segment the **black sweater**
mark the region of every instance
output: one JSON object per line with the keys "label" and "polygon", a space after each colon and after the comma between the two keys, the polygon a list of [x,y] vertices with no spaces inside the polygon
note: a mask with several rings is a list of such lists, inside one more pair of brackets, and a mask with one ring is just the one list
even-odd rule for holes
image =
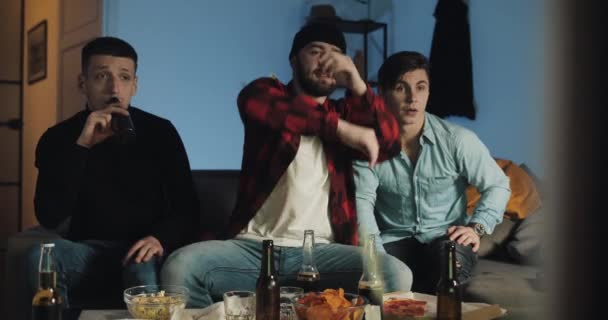
{"label": "black sweater", "polygon": [[113,136],[89,149],[75,144],[90,112],[83,111],[47,130],[41,138],[36,149],[36,164],[38,171],[35,199],[36,216],[42,226],[53,229],[71,215],[71,220],[67,238],[71,240],[121,240],[134,241],[149,235],[155,236],[161,243],[167,253],[191,241],[199,226],[199,206],[193,183],[188,159],[182,142],[174,126],[169,121],[130,106],[129,111],[136,129],[136,143],[122,146]]}

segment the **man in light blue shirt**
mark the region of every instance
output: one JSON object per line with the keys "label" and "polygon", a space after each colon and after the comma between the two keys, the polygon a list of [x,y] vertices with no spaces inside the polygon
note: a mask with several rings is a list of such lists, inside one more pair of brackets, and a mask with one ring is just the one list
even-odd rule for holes
{"label": "man in light blue shirt", "polygon": [[[484,145],[474,133],[464,128],[447,122],[425,111],[429,94],[429,63],[425,56],[416,52],[399,52],[388,58],[379,70],[379,91],[387,106],[397,118],[401,132],[401,154],[372,168],[365,162],[355,162],[356,200],[360,235],[373,234],[378,236],[379,250],[386,251],[405,262],[412,270],[414,276],[413,291],[434,293],[440,272],[441,256],[445,242],[454,240],[457,244],[457,277],[462,284],[467,281],[477,261],[477,253],[482,235],[492,232],[496,224],[500,223],[510,194],[509,181]],[[482,195],[471,217],[466,214],[465,188],[470,184],[474,185]]]}

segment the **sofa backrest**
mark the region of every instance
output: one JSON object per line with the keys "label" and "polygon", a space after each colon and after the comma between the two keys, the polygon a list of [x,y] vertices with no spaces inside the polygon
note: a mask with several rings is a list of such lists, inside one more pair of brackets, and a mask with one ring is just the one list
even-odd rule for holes
{"label": "sofa backrest", "polygon": [[[192,173],[200,203],[201,229],[221,233],[226,227],[236,202],[240,170],[192,170]],[[483,237],[479,253],[481,257],[490,257],[494,256],[500,260],[504,260],[507,255],[511,256],[514,254],[498,253],[509,249],[509,243],[517,243],[511,240],[521,239],[522,247],[529,252],[538,253],[540,246],[540,237],[536,236],[531,237],[526,235],[536,233],[535,228],[544,224],[542,216],[535,212],[534,219],[526,219],[522,221],[512,221],[505,219],[496,228],[494,234]],[[511,259],[530,261],[537,261],[536,256],[530,258],[524,253],[517,253],[517,257]],[[520,230],[532,230],[519,237]],[[529,222],[534,228],[525,226]]]}
{"label": "sofa backrest", "polygon": [[215,232],[223,231],[226,226],[236,202],[240,170],[192,170],[193,179],[200,203],[201,224],[202,230],[211,230]]}

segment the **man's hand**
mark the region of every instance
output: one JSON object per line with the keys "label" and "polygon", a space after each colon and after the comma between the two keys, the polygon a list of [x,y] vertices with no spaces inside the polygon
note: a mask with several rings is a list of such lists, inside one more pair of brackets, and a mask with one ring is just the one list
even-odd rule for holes
{"label": "man's hand", "polygon": [[471,245],[473,246],[473,252],[477,252],[480,246],[480,238],[471,227],[465,226],[452,226],[448,228],[447,233],[451,241],[455,241],[459,244],[464,246]]}
{"label": "man's hand", "polygon": [[374,130],[373,129],[353,124],[341,119],[338,119],[337,135],[340,141],[344,144],[367,155],[371,168],[376,165],[379,153],[379,144]]}
{"label": "man's hand", "polygon": [[134,244],[123,259],[123,265],[127,264],[129,260],[133,257],[133,261],[136,263],[146,262],[150,260],[155,255],[160,257],[163,255],[164,251],[163,247],[158,239],[152,236],[148,236],[142,239],[141,239]]}
{"label": "man's hand", "polygon": [[112,114],[115,113],[127,116],[129,115],[128,111],[122,108],[114,106],[109,106],[107,107],[90,113],[87,119],[80,135],[76,142],[79,145],[88,148],[90,148],[103,141],[114,134],[111,128],[111,124]]}
{"label": "man's hand", "polygon": [[361,77],[354,63],[350,57],[339,52],[330,51],[331,52],[324,54],[319,61],[322,73],[328,73],[332,75],[332,79],[337,87],[348,89],[358,96],[362,96],[367,91],[367,86],[365,82]]}

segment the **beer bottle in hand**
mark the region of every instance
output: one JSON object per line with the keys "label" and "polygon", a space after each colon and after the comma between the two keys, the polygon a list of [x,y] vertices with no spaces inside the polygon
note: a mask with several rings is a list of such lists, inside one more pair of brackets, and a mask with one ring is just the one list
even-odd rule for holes
{"label": "beer bottle in hand", "polygon": [[39,287],[32,301],[32,320],[61,320],[62,316],[62,299],[57,291],[56,282],[56,271],[53,256],[54,243],[46,243],[41,245],[41,251],[39,263]]}
{"label": "beer bottle in hand", "polygon": [[275,271],[273,251],[273,240],[263,240],[263,253],[260,274],[256,284],[256,320],[280,320],[280,287],[278,281],[278,276]]}
{"label": "beer bottle in hand", "polygon": [[365,241],[363,251],[363,273],[358,284],[358,289],[359,295],[366,297],[368,300],[370,305],[377,306],[378,313],[382,316],[383,299],[384,289],[384,283],[379,264],[376,245],[376,239],[374,235],[370,234]]}
{"label": "beer bottle in hand", "polygon": [[305,292],[318,291],[320,290],[319,284],[320,276],[318,270],[314,261],[314,230],[305,230],[304,234],[303,249],[303,260],[302,265],[297,275],[297,281],[299,286],[304,289]]}
{"label": "beer bottle in hand", "polygon": [[462,320],[461,303],[462,301],[460,285],[457,279],[456,270],[456,245],[452,240],[451,242],[446,243],[443,251],[442,268],[442,273],[437,288],[437,320]]}

